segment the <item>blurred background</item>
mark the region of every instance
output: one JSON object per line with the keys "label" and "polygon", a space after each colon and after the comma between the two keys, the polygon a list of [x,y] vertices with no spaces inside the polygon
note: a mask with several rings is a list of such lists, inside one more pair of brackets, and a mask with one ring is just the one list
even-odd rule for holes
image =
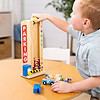
{"label": "blurred background", "polygon": [[[20,24],[22,20],[30,19],[32,13],[46,13],[50,14],[54,16],[56,16],[64,20],[68,20],[70,18],[71,8],[74,0],[0,0],[0,59],[9,58],[21,58],[21,35]],[[53,24],[47,21],[46,21],[44,22],[43,23],[43,28],[44,38],[43,43],[44,41],[44,47],[50,47],[65,48],[63,49],[70,48],[71,50],[71,55],[73,55],[75,51],[76,48],[74,44],[75,44],[76,41],[69,35],[55,27]],[[68,9],[65,9],[66,8]],[[65,13],[66,12],[68,13]]]}

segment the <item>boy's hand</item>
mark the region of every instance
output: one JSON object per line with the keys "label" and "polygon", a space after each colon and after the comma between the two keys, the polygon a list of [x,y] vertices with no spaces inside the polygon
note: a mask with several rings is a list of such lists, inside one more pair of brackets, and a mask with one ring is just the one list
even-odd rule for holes
{"label": "boy's hand", "polygon": [[38,21],[43,21],[47,19],[49,15],[47,14],[40,14],[36,13],[38,14],[34,13],[31,15],[39,18]]}
{"label": "boy's hand", "polygon": [[59,81],[55,83],[52,85],[52,90],[59,93],[65,93],[72,92],[71,89],[71,84],[61,81]]}

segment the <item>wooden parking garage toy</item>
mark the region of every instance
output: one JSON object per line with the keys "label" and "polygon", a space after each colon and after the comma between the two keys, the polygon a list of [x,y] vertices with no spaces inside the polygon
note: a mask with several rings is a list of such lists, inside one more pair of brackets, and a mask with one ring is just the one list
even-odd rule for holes
{"label": "wooden parking garage toy", "polygon": [[22,76],[26,78],[30,78],[44,74],[43,69],[43,34],[41,26],[42,23],[39,20],[38,22],[38,18],[34,16],[31,16],[33,17],[29,20],[25,20],[21,22],[21,45],[22,61]]}

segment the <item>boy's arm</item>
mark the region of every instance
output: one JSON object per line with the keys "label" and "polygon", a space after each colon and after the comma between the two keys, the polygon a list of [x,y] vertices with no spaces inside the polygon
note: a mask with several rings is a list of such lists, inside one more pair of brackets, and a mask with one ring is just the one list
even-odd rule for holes
{"label": "boy's arm", "polygon": [[48,20],[60,29],[64,31],[65,32],[67,32],[67,28],[69,25],[69,23],[61,19],[54,16],[48,15],[47,16],[47,20]]}
{"label": "boy's arm", "polygon": [[41,21],[48,20],[52,23],[57,27],[62,30],[62,31],[67,32],[67,28],[69,24],[67,24],[69,23],[61,19],[54,16],[52,16],[48,14],[34,14],[31,16],[36,16],[40,18],[38,19],[39,21],[43,20]]}
{"label": "boy's arm", "polygon": [[98,87],[99,85],[100,87],[100,76],[98,77],[91,77],[87,79],[83,80],[79,82],[73,83],[72,86],[71,91],[83,91],[87,90]]}
{"label": "boy's arm", "polygon": [[94,88],[99,87],[100,85],[100,77],[92,77],[87,79],[86,79],[79,82],[71,83],[73,84],[63,82],[59,81],[61,82],[56,82],[56,83],[52,85],[52,90],[57,92],[60,93],[66,93],[71,92],[84,91]]}

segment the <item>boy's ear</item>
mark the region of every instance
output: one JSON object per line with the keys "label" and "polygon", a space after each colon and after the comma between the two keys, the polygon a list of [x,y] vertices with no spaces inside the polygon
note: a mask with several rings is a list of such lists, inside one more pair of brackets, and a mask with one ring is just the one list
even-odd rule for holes
{"label": "boy's ear", "polygon": [[83,27],[86,29],[90,27],[91,25],[91,21],[89,19],[85,18],[83,20]]}

